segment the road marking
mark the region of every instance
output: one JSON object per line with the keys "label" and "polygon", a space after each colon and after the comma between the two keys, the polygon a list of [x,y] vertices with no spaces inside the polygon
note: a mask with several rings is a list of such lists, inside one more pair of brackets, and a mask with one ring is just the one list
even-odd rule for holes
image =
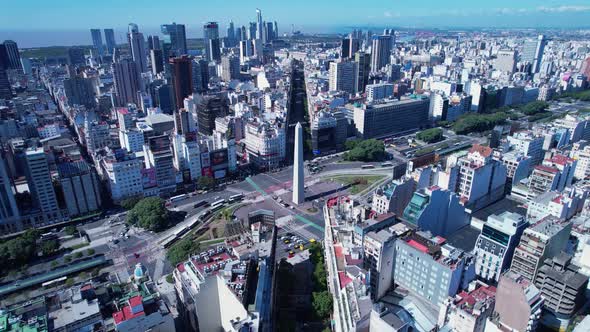
{"label": "road marking", "polygon": [[252,187],[262,195],[266,197],[268,194],[258,185],[249,177],[247,177],[246,180]]}
{"label": "road marking", "polygon": [[325,231],[324,227],[318,225],[302,216],[297,214],[296,213],[295,218],[298,219],[303,222],[323,232]]}

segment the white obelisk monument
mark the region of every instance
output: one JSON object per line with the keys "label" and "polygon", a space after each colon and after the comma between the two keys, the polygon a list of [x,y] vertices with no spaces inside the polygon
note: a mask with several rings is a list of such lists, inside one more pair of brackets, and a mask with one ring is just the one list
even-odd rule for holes
{"label": "white obelisk monument", "polygon": [[295,138],[294,157],[292,191],[292,202],[297,205],[303,204],[305,200],[304,191],[304,176],[303,153],[303,132],[301,124],[298,122],[295,128]]}

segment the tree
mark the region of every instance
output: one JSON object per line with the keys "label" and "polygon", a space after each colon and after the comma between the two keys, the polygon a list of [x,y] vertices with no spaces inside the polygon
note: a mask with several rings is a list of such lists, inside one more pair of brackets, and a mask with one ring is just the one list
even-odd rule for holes
{"label": "tree", "polygon": [[174,245],[169,249],[167,253],[167,257],[171,264],[175,266],[179,263],[187,259],[189,255],[198,252],[199,248],[199,243],[193,240],[189,236]]}
{"label": "tree", "polygon": [[434,143],[442,140],[443,138],[443,133],[442,129],[438,128],[432,128],[420,132],[416,134],[416,138],[427,143]]}
{"label": "tree", "polygon": [[534,101],[522,106],[520,109],[524,114],[529,115],[533,115],[538,113],[545,112],[549,105],[547,102],[543,101]]}
{"label": "tree", "polygon": [[72,225],[70,225],[65,227],[64,231],[67,235],[72,236],[78,233],[78,231],[76,227]]}
{"label": "tree", "polygon": [[56,240],[47,240],[49,241],[44,241],[41,245],[41,250],[44,256],[46,256],[50,255],[54,253],[58,250],[60,246],[58,241]]}
{"label": "tree", "polygon": [[168,224],[168,210],[166,209],[164,200],[158,197],[150,197],[141,199],[127,215],[127,222],[151,231],[158,231],[164,229]]}
{"label": "tree", "polygon": [[58,266],[60,264],[55,260],[50,263],[52,269],[53,268],[54,268]]}
{"label": "tree", "polygon": [[90,248],[86,250],[86,252],[87,256],[91,256],[95,254],[95,250],[92,248]]}
{"label": "tree", "polygon": [[333,309],[333,300],[331,294],[327,291],[323,291],[319,292],[312,292],[312,306],[314,310],[315,315],[319,318],[324,319],[328,318],[331,314]]}
{"label": "tree", "polygon": [[171,284],[174,284],[174,278],[172,274],[168,274],[166,277],[166,281]]}
{"label": "tree", "polygon": [[346,142],[346,147],[351,149],[344,154],[344,159],[350,161],[379,161],[385,159],[385,147],[382,141],[377,140],[373,139],[368,139],[366,140],[356,141],[352,141]]}
{"label": "tree", "polygon": [[68,263],[72,261],[72,257],[68,255],[66,256],[64,256],[63,259],[65,263]]}
{"label": "tree", "polygon": [[214,188],[216,184],[215,179],[209,176],[200,176],[197,181],[197,185],[200,189],[207,190]]}
{"label": "tree", "polygon": [[77,252],[74,254],[74,258],[77,259],[81,258],[85,255],[81,252]]}
{"label": "tree", "polygon": [[135,196],[135,197],[128,198],[122,201],[121,201],[120,205],[126,210],[130,210],[134,208],[137,203],[143,198],[139,196]]}

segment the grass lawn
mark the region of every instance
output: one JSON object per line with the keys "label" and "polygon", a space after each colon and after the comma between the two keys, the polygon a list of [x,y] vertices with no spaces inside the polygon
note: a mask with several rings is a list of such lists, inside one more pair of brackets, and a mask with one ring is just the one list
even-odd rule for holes
{"label": "grass lawn", "polygon": [[327,179],[333,180],[338,182],[344,185],[353,185],[349,189],[350,194],[357,194],[363,191],[375,183],[383,179],[386,176],[380,175],[347,175],[345,176],[337,176],[327,177]]}

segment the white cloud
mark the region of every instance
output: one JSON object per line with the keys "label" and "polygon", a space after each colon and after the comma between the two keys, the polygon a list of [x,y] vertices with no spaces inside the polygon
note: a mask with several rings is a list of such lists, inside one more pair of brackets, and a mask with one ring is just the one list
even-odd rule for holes
{"label": "white cloud", "polygon": [[578,5],[563,5],[561,6],[554,7],[550,7],[542,6],[537,8],[538,11],[548,13],[554,13],[575,12],[583,12],[590,11],[590,6]]}

